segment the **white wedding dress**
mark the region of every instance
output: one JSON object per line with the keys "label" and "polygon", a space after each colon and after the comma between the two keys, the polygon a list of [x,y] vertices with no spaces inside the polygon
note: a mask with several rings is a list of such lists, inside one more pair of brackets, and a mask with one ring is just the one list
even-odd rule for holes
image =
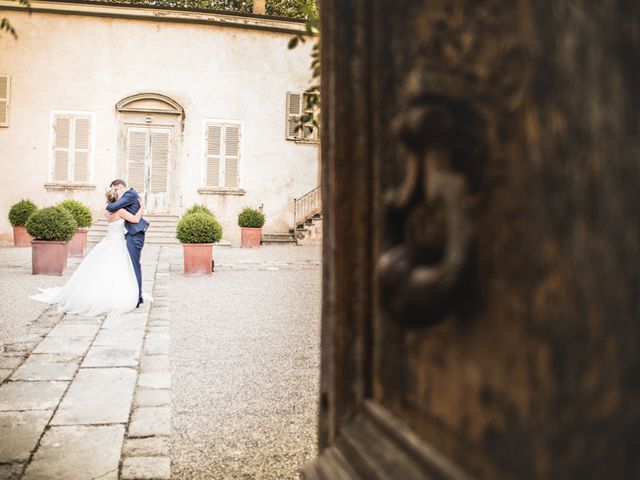
{"label": "white wedding dress", "polygon": [[138,286],[132,262],[126,246],[124,220],[120,219],[109,224],[106,236],[90,251],[63,287],[40,289],[40,293],[30,297],[35,300],[58,305],[60,311],[86,316],[95,316],[114,313],[119,314],[128,312],[136,308],[138,297]]}

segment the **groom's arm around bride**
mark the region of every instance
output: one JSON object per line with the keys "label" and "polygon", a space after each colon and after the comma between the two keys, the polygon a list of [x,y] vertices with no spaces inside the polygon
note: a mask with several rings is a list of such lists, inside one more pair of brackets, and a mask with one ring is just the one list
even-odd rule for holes
{"label": "groom's arm around bride", "polygon": [[[134,215],[136,214],[140,207],[139,195],[132,187],[122,193],[119,199],[114,202],[110,203],[106,206],[106,210],[110,213],[114,213],[120,209],[124,209]],[[149,225],[149,224],[143,217],[139,223],[132,223],[126,222],[126,229],[129,234],[134,234],[142,231],[146,231]]]}

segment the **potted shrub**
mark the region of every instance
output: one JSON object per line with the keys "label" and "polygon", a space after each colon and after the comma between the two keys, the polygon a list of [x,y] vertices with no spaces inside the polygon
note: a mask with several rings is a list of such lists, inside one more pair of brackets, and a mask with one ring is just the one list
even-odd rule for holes
{"label": "potted shrub", "polygon": [[84,257],[86,251],[88,230],[91,225],[93,220],[91,212],[89,208],[80,202],[75,200],[70,199],[64,201],[59,204],[59,207],[63,208],[69,212],[74,218],[79,228],[69,242],[69,249],[68,253],[70,257]]}
{"label": "potted shrub", "polygon": [[213,244],[219,241],[222,236],[222,228],[213,215],[200,212],[188,214],[182,217],[177,226],[177,238],[183,244],[184,266],[184,273],[187,275],[211,275],[212,271],[213,249]]}
{"label": "potted shrub", "polygon": [[246,208],[238,215],[238,224],[241,228],[241,248],[250,248],[259,247],[261,242],[262,227],[265,222],[265,215],[261,212],[255,209],[250,208]]}
{"label": "potted shrub", "polygon": [[32,238],[26,230],[25,226],[30,216],[37,210],[37,206],[31,201],[27,199],[23,199],[12,206],[8,214],[8,218],[13,228],[14,246],[17,247],[30,247],[31,245]]}
{"label": "potted shrub", "polygon": [[185,211],[183,215],[184,216],[194,213],[204,213],[209,215],[214,216],[213,212],[207,207],[205,205],[197,204],[190,208]]}
{"label": "potted shrub", "polygon": [[66,271],[68,252],[68,243],[77,230],[77,224],[73,216],[65,209],[58,207],[49,207],[38,210],[32,214],[26,225],[27,231],[34,239],[32,243],[32,274],[61,275]]}

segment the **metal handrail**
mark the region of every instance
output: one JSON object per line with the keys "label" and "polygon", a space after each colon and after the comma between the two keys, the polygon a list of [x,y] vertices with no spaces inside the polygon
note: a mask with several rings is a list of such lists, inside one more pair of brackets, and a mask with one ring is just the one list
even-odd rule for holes
{"label": "metal handrail", "polygon": [[304,224],[305,222],[316,215],[321,214],[322,210],[322,201],[321,188],[319,185],[318,187],[299,198],[294,199],[294,226],[297,227]]}

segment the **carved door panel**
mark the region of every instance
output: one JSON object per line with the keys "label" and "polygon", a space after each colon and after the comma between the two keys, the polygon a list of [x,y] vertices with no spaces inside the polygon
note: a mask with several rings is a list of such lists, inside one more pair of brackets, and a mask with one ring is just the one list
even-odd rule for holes
{"label": "carved door panel", "polygon": [[479,0],[322,1],[324,276],[319,458],[303,471],[304,478],[563,479],[623,479],[640,477],[640,334],[640,230],[639,97],[640,9],[636,2],[622,1],[594,11],[587,2]]}

